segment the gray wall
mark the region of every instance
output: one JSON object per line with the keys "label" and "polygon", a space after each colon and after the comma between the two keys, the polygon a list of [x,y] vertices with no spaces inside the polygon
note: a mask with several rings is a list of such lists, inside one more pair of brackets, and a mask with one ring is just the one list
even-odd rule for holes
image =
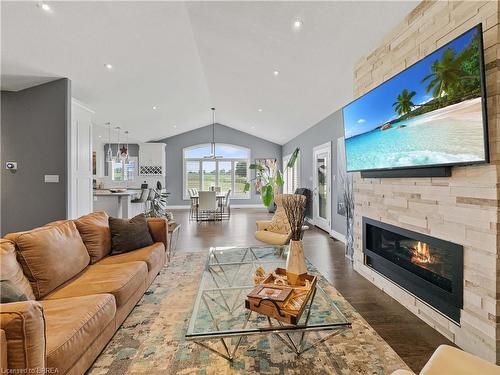
{"label": "gray wall", "polygon": [[[204,143],[209,143],[212,138],[212,126],[210,125],[158,141],[166,144],[166,188],[170,192],[169,201],[169,205],[187,205],[188,201],[182,199],[183,167],[182,158],[183,148]],[[281,168],[282,159],[281,146],[277,144],[235,129],[220,124],[216,124],[215,133],[215,139],[217,143],[233,144],[251,149],[251,162],[253,163],[256,158],[276,158]],[[250,199],[231,200],[233,204],[261,204],[260,196],[255,194],[254,186],[252,186]],[[252,178],[255,176],[252,170]]]}
{"label": "gray wall", "polygon": [[337,214],[337,195],[336,191],[337,157],[337,139],[343,136],[343,122],[341,110],[333,113],[318,123],[285,144],[282,151],[283,155],[288,155],[292,153],[296,147],[300,147],[300,186],[308,188],[312,190],[313,184],[313,147],[332,141],[331,161],[332,169],[332,179],[331,183],[332,195],[332,229],[341,234],[346,235],[346,217]]}
{"label": "gray wall", "polygon": [[[52,82],[15,92],[1,91],[1,229],[2,235],[10,232],[24,230],[43,225],[49,222],[67,217],[67,136],[70,123],[71,99],[70,80],[60,79]],[[17,161],[18,171],[13,173],[5,169],[6,161]],[[59,183],[45,183],[43,177],[48,174],[59,175]]]}

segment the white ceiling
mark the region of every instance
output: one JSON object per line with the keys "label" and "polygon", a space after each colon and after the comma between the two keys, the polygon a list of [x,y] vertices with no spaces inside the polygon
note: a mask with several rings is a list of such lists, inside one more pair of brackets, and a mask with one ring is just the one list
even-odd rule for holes
{"label": "white ceiling", "polygon": [[[94,121],[99,124],[109,121],[129,131],[134,138],[144,141],[167,137],[212,123],[210,107],[217,107],[217,122],[282,144],[352,100],[353,63],[361,56],[374,48],[387,32],[398,23],[417,5],[417,1],[315,2],[49,2],[51,13],[45,12],[34,2],[1,2],[1,37],[2,89],[16,90],[60,77],[69,77],[72,82],[73,96],[96,111]],[[292,30],[292,23],[298,16],[304,22],[301,31]],[[114,65],[112,71],[103,67],[107,63]],[[273,76],[273,70],[279,70],[279,76]]]}

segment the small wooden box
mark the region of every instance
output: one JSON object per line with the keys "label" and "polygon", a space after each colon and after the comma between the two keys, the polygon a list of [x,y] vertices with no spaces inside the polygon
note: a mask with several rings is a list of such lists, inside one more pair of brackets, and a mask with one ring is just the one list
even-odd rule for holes
{"label": "small wooden box", "polygon": [[[275,278],[272,273],[264,279],[262,283],[256,286],[247,296],[245,303],[246,308],[256,312],[290,324],[297,324],[311,296],[312,292],[316,286],[317,277],[309,274],[304,275],[304,281],[303,285],[296,286],[286,285],[278,285],[274,284]],[[286,269],[278,268],[274,271],[278,275],[286,276]],[[306,284],[305,280],[310,282]]]}

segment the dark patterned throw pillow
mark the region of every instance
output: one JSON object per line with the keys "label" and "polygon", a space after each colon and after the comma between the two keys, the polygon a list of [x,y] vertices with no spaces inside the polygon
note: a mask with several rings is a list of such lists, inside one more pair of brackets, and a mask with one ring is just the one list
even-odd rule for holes
{"label": "dark patterned throw pillow", "polygon": [[109,217],[109,226],[111,234],[111,255],[120,254],[151,245],[153,244],[153,240],[149,231],[147,221],[144,214],[140,214],[131,219],[122,219]]}

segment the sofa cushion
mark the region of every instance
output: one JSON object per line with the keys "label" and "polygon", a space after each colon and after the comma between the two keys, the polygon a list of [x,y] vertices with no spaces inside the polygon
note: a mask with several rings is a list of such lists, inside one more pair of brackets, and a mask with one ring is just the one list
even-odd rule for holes
{"label": "sofa cushion", "polygon": [[93,264],[108,255],[111,250],[111,234],[108,222],[109,216],[104,212],[95,212],[81,217],[75,221],[76,226],[81,236],[90,256],[91,264]]}
{"label": "sofa cushion", "polygon": [[18,259],[31,285],[36,299],[40,299],[68,280],[82,271],[89,263],[90,257],[75,225],[72,221],[65,221],[59,224],[38,228],[31,231],[10,234],[5,237],[12,240],[16,243],[18,250]]}
{"label": "sofa cushion", "polygon": [[152,245],[153,241],[149,231],[147,222],[144,214],[140,214],[129,220],[125,219],[109,218],[109,225],[111,233],[111,254],[119,254],[147,246]]}
{"label": "sofa cushion", "polygon": [[23,294],[29,299],[35,299],[31,286],[24,274],[20,265],[17,260],[16,255],[15,246],[13,242],[5,239],[0,239],[0,274],[2,280],[10,280],[19,290]]}
{"label": "sofa cushion", "polygon": [[157,242],[152,245],[135,250],[125,253],[116,255],[112,255],[100,260],[97,264],[103,265],[108,264],[118,264],[130,262],[135,261],[142,261],[146,262],[149,271],[156,269],[159,263],[161,263],[165,252],[165,248],[163,243]]}
{"label": "sofa cushion", "polygon": [[145,287],[148,270],[145,262],[127,262],[129,263],[102,265],[98,264],[90,265],[85,271],[67,283],[45,297],[45,299],[57,299],[95,294],[110,293],[115,297],[117,307],[119,308],[124,305],[133,294],[141,287]]}
{"label": "sofa cushion", "polygon": [[116,309],[114,297],[110,294],[101,294],[79,297],[68,298],[57,300],[47,300],[41,301],[44,311],[46,328],[47,368],[58,368],[58,373],[63,374],[72,367],[104,329],[114,320]]}

